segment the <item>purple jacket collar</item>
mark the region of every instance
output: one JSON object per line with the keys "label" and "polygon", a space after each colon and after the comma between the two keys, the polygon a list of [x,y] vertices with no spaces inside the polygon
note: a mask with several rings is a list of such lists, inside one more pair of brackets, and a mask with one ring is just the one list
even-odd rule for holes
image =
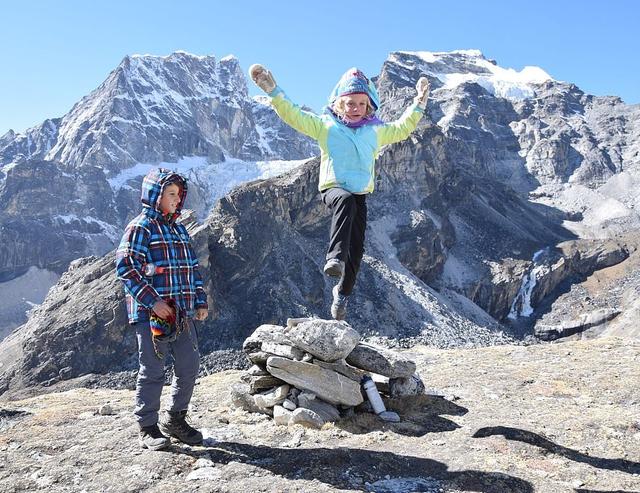
{"label": "purple jacket collar", "polygon": [[362,127],[366,125],[378,125],[385,124],[375,114],[369,115],[363,118],[357,122],[348,122],[341,118],[341,116],[335,113],[328,105],[325,109],[325,111],[332,115],[337,121],[346,126],[350,128],[358,128]]}

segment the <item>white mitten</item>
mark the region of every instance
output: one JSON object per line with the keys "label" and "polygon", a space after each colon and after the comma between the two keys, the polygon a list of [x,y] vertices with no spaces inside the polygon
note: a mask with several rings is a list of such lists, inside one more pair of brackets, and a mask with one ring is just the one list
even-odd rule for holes
{"label": "white mitten", "polygon": [[423,110],[426,106],[430,91],[430,84],[427,78],[423,76],[418,81],[416,85],[417,95],[413,101],[419,105]]}
{"label": "white mitten", "polygon": [[259,64],[253,64],[249,69],[249,76],[264,92],[269,93],[273,91],[276,87],[276,83],[270,71],[263,66]]}

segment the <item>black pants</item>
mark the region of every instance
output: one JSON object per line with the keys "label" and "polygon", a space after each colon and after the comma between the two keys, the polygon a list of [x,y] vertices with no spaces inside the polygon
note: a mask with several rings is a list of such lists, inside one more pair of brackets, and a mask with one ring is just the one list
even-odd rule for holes
{"label": "black pants", "polygon": [[329,246],[326,259],[338,259],[345,262],[345,271],[339,283],[339,292],[347,296],[352,292],[360,266],[364,251],[365,232],[367,219],[366,194],[353,194],[341,188],[331,188],[321,192],[322,200],[332,213],[332,217]]}

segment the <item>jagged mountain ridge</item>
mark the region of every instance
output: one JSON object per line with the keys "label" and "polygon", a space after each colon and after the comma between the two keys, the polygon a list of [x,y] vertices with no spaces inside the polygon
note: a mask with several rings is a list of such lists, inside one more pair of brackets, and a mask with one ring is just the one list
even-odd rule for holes
{"label": "jagged mountain ridge", "polygon": [[[50,120],[22,134],[8,133],[0,139],[0,164],[10,163],[19,153],[28,159],[41,159],[59,162],[66,167],[76,168],[85,165],[100,166],[111,172],[125,169],[137,163],[175,162],[181,157],[195,155],[209,157],[212,162],[223,161],[225,155],[247,160],[294,159],[310,155],[309,143],[297,156],[280,147],[274,151],[256,127],[253,115],[262,104],[248,95],[246,80],[236,57],[228,56],[217,60],[212,56],[196,56],[181,51],[165,57],[142,55],[126,56],[99,87],[83,98],[63,118]],[[268,121],[269,126],[284,134],[275,136],[298,142],[304,140],[273,118]]]}
{"label": "jagged mountain ridge", "polygon": [[[377,81],[382,91],[394,96],[395,104],[386,106],[386,114],[395,115],[411,95],[411,81],[419,74],[427,74],[431,80],[433,103],[429,109],[430,116],[448,136],[465,142],[467,147],[459,162],[464,165],[485,165],[484,171],[507,183],[518,192],[527,192],[540,185],[566,183],[578,183],[590,186],[601,185],[624,168],[636,168],[640,160],[638,119],[640,105],[627,106],[620,98],[590,96],[572,84],[554,80],[538,67],[526,67],[520,72],[501,68],[474,50],[450,53],[398,52],[390,54]],[[478,157],[476,164],[469,157]]]}

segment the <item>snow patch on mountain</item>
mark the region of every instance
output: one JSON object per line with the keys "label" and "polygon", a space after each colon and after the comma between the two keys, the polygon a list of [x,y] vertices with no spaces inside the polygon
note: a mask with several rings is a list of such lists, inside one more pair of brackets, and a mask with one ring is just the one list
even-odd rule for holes
{"label": "snow patch on mountain", "polygon": [[116,242],[120,237],[121,232],[113,225],[106,222],[90,216],[79,217],[74,214],[68,214],[66,215],[56,215],[52,217],[53,221],[58,223],[67,225],[76,223],[88,225],[93,225],[98,227],[100,231],[99,233],[86,233],[87,240],[96,234],[100,235],[104,234],[111,242]]}
{"label": "snow patch on mountain", "polygon": [[[520,72],[510,68],[503,68],[486,59],[479,50],[458,50],[451,52],[428,52],[422,51],[414,52],[400,51],[390,55],[390,61],[405,66],[409,64],[419,69],[425,74],[438,78],[443,84],[442,88],[450,90],[464,83],[473,82],[478,84],[495,96],[516,101],[534,97],[535,93],[533,85],[554,79],[540,67],[526,66]],[[459,57],[456,64],[450,63],[453,57]]]}
{"label": "snow patch on mountain", "polygon": [[188,181],[197,185],[206,194],[205,201],[208,209],[202,213],[207,213],[217,200],[227,194],[232,188],[250,181],[269,178],[282,174],[304,163],[307,159],[299,160],[245,161],[233,158],[227,158],[224,162],[209,163],[206,157],[191,156],[185,157],[174,163],[165,162],[153,164],[141,163],[122,171],[107,180],[116,194],[121,188],[136,189],[128,183],[132,180],[134,186],[138,185],[143,177],[153,168],[162,167],[179,173],[187,177]]}

